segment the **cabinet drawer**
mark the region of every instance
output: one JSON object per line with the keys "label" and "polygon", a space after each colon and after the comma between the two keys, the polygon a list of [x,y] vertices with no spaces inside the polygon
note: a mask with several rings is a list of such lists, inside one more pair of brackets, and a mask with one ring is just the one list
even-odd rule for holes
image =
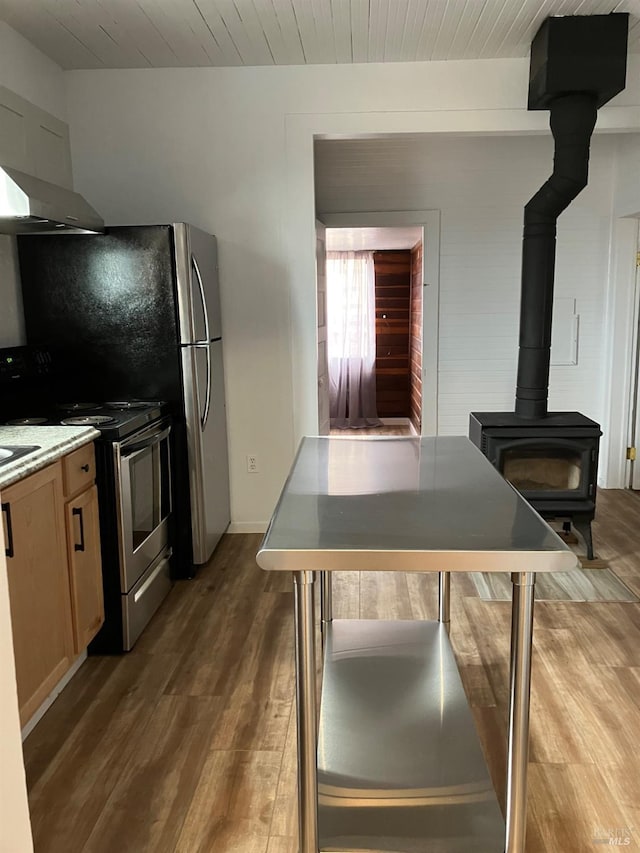
{"label": "cabinet drawer", "polygon": [[67,499],[89,487],[95,481],[95,456],[93,442],[81,447],[63,458],[63,475],[64,494]]}

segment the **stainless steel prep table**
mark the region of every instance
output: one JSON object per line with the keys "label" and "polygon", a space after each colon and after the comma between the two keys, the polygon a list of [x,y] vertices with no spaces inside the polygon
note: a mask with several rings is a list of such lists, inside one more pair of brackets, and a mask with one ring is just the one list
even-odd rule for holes
{"label": "stainless steel prep table", "polygon": [[[535,572],[569,570],[577,566],[577,557],[465,437],[355,439],[308,436],[301,445],[257,557],[262,569],[294,572],[300,853],[324,851],[372,851],[457,853],[523,853],[525,842],[530,683]],[[450,572],[511,572],[513,584],[506,817],[506,828],[496,800],[448,638]],[[439,572],[439,621],[332,620],[331,571],[337,571]],[[314,589],[316,572],[320,572],[324,665],[319,727],[315,677],[316,665]]]}

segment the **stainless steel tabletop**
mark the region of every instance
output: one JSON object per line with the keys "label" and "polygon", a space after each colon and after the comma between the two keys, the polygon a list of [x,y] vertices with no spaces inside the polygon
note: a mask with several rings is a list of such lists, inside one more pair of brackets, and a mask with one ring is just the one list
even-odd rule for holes
{"label": "stainless steel tabletop", "polygon": [[265,570],[296,571],[314,570],[369,571],[527,572],[566,571],[577,567],[577,557],[466,437],[352,439],[304,437],[257,557],[258,564]]}

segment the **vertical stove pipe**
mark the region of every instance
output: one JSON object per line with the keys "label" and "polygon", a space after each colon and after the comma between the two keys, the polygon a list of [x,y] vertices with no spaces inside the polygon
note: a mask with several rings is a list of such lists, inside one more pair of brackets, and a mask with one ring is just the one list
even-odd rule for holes
{"label": "vertical stove pipe", "polygon": [[552,319],[557,218],[587,184],[590,140],[596,122],[597,110],[597,95],[585,92],[556,97],[550,104],[550,125],[555,144],[553,174],[525,206],[523,243],[519,353],[515,410],[517,416],[528,419],[544,418],[547,414]]}

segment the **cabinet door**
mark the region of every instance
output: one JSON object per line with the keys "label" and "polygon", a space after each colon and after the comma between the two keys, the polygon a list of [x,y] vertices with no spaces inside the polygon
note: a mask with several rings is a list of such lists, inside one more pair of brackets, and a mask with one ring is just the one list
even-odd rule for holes
{"label": "cabinet door", "polygon": [[2,491],[2,510],[7,548],[7,567],[19,705],[22,725],[30,718],[71,665],[73,657],[73,640],[71,628],[71,605],[66,550],[61,464],[57,462]]}
{"label": "cabinet door", "polygon": [[25,116],[25,106],[27,105],[3,87],[0,87],[0,156],[2,164],[23,171],[27,170],[30,164],[29,159],[27,139],[27,120]]}
{"label": "cabinet door", "polygon": [[75,651],[77,655],[86,648],[104,622],[104,613],[97,488],[95,484],[66,505],[67,543],[70,574]]}
{"label": "cabinet door", "polygon": [[0,86],[0,162],[4,165],[62,186],[72,188],[72,178],[69,133],[68,125],[3,86]]}

